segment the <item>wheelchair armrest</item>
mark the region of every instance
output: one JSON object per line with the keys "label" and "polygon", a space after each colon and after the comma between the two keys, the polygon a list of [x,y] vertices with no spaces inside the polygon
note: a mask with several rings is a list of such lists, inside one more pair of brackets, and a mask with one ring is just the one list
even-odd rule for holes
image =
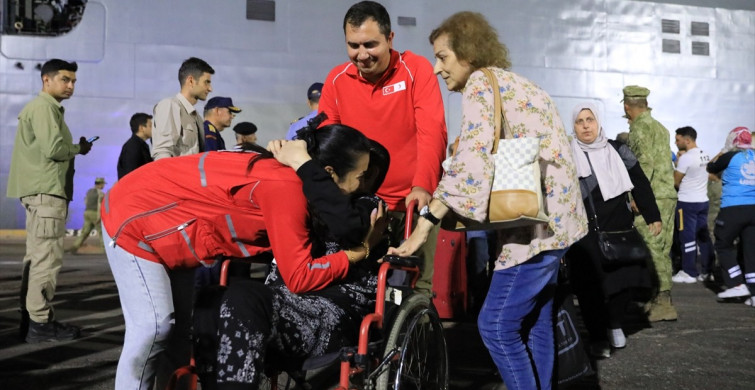
{"label": "wheelchair armrest", "polygon": [[419,257],[415,256],[409,256],[403,257],[395,255],[387,255],[384,257],[384,261],[389,263],[392,265],[402,267],[419,267],[421,262]]}

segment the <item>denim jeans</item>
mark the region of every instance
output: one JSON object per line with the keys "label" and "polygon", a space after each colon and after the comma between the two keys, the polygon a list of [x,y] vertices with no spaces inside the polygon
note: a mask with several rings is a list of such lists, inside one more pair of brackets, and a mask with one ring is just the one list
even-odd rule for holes
{"label": "denim jeans", "polygon": [[[191,353],[189,331],[193,290],[193,270],[169,271],[162,264],[141,258],[130,253],[118,246],[111,246],[112,239],[103,228],[103,238],[108,261],[117,286],[125,323],[125,338],[116,373],[115,390],[151,390],[157,376],[157,388],[164,388],[169,376],[176,368],[189,363]],[[173,296],[180,298],[178,305],[174,304]]]}
{"label": "denim jeans", "polygon": [[478,326],[482,338],[501,374],[507,389],[514,390],[551,389],[555,350],[553,327],[553,300],[557,282],[559,263],[567,249],[542,252],[522,264],[506,269],[494,272],[489,291],[478,319]]}

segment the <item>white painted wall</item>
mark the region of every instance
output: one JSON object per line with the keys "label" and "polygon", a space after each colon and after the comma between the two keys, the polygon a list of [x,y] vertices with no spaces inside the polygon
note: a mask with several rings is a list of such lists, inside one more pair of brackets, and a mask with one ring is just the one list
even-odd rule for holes
{"label": "white painted wall", "polygon": [[[276,0],[276,22],[246,20],[246,0],[203,1],[199,0],[90,0],[82,23],[67,35],[53,38],[0,35],[0,193],[5,191],[18,111],[40,90],[41,84],[35,65],[55,56],[80,62],[75,96],[65,102],[66,120],[75,137],[97,135],[101,137],[89,155],[76,157],[76,189],[68,228],[81,227],[84,194],[96,177],[105,176],[111,185],[116,179],[116,161],[122,144],[130,135],[128,120],[135,111],[150,112],[157,101],[178,91],[177,71],[181,62],[192,55],[203,58],[215,68],[213,96],[229,96],[244,110],[234,121],[252,121],[259,127],[260,144],[284,136],[290,122],[307,113],[305,90],[313,81],[322,81],[331,67],[346,60],[342,26],[343,15],[353,1],[325,0]],[[509,47],[515,71],[535,81],[554,96],[565,122],[569,123],[573,104],[583,99],[595,100],[603,110],[604,126],[610,137],[628,128],[622,117],[621,90],[624,85],[641,84],[652,90],[649,100],[653,113],[671,131],[688,124],[698,129],[700,147],[714,155],[720,148],[728,130],[743,125],[755,130],[755,11],[627,0],[532,1],[442,0],[383,0],[392,18],[396,49],[413,51],[432,60],[432,51],[426,37],[444,18],[462,9],[483,12],[497,29],[502,41]],[[711,57],[691,56],[689,22],[710,22]],[[17,200],[2,198],[0,202],[0,228],[24,228],[24,213]],[[450,140],[458,134],[459,96],[444,91]],[[661,33],[661,18],[681,20],[681,35],[671,37]],[[682,54],[661,54],[661,40],[668,37],[682,40]],[[397,16],[416,17],[417,26],[397,26]],[[718,0],[721,7],[739,6],[730,0]],[[227,143],[234,144],[231,128],[224,132]],[[20,61],[23,71],[13,66]]]}

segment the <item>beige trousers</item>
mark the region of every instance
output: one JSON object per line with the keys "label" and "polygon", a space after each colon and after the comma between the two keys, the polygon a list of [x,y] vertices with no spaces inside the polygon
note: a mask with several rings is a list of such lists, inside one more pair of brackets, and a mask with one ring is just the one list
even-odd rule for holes
{"label": "beige trousers", "polygon": [[20,301],[21,307],[29,312],[30,319],[38,323],[45,323],[55,318],[51,302],[54,296],[57,284],[57,277],[62,265],[63,249],[63,240],[65,233],[65,224],[68,208],[68,201],[62,198],[43,194],[37,194],[21,198],[21,202],[26,210],[26,254],[23,260],[23,269]]}

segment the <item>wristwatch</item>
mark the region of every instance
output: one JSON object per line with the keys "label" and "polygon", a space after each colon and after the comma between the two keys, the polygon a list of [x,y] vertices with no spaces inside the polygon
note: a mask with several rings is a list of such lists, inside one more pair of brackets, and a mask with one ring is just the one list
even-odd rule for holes
{"label": "wristwatch", "polygon": [[422,217],[426,219],[432,223],[433,225],[437,225],[440,221],[440,219],[439,219],[430,212],[429,207],[430,206],[426,205],[420,210],[419,214],[421,218]]}

